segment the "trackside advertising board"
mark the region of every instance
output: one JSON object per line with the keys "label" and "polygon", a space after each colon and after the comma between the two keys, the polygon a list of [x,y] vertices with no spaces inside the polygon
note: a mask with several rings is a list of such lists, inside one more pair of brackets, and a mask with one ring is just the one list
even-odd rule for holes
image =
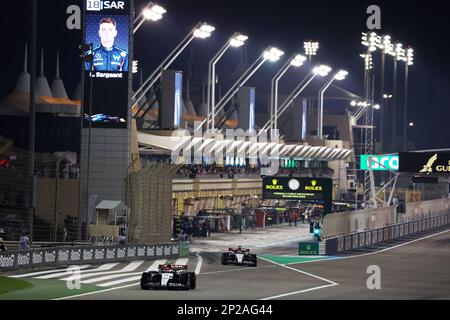
{"label": "trackside advertising board", "polygon": [[399,171],[404,172],[424,174],[445,175],[450,175],[450,153],[446,152],[407,152],[405,153],[399,153]]}
{"label": "trackside advertising board", "polygon": [[390,170],[394,171],[398,171],[399,165],[399,155],[360,155],[360,170],[370,170],[370,158],[372,161],[372,170],[377,171],[386,171]]}

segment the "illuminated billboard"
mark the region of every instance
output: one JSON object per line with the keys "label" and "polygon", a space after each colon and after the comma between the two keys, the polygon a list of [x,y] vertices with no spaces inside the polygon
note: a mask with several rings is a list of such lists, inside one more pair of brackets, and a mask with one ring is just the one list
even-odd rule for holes
{"label": "illuminated billboard", "polygon": [[128,120],[130,73],[131,24],[130,20],[131,12],[130,0],[116,1],[92,0],[85,0],[84,42],[91,47],[85,54],[92,57],[84,63],[84,127],[88,127],[90,121],[92,127],[101,128],[126,128]]}
{"label": "illuminated billboard", "polygon": [[399,155],[399,171],[401,172],[416,173],[430,175],[428,174],[439,175],[446,175],[450,174],[450,153],[446,152],[400,152]]}
{"label": "illuminated billboard", "polygon": [[360,155],[360,170],[369,170],[370,166],[370,158],[372,162],[372,170],[377,171],[386,171],[390,170],[394,171],[398,171],[399,165],[399,155],[385,155],[381,156],[375,155]]}
{"label": "illuminated billboard", "polygon": [[263,199],[280,199],[287,200],[310,201],[318,201],[324,204],[324,214],[331,212],[332,198],[332,179],[324,178],[287,177],[275,177],[263,176]]}

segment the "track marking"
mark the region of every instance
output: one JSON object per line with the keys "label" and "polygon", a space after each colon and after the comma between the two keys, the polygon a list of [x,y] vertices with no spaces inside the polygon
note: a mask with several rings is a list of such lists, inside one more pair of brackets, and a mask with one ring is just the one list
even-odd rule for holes
{"label": "track marking", "polygon": [[[292,292],[275,296],[270,297],[261,299],[262,300],[267,300],[279,298],[311,291],[317,290],[338,285],[338,283],[332,281],[324,278],[313,275],[295,268],[289,267],[289,265],[298,264],[300,263],[292,263],[284,265],[279,264],[263,258],[261,256],[261,259],[265,260],[280,266],[302,273],[312,276],[316,278],[330,283],[330,284],[322,286],[307,289],[295,292]],[[449,232],[450,230],[446,230],[444,231],[417,239],[404,243],[391,247],[374,252],[364,254],[345,257],[340,257],[322,260],[320,261],[311,261],[308,263],[315,262],[320,262],[325,261],[346,259],[359,257],[372,255],[384,252],[400,247],[416,242],[429,238],[443,234]]]}
{"label": "track marking", "polygon": [[[117,278],[125,276],[129,276],[129,277],[117,280],[99,284],[97,284],[98,286],[103,287],[114,286],[114,285],[133,281],[140,280],[142,275],[142,272],[134,272],[136,273],[131,273],[116,275],[108,276],[87,280],[81,283],[88,283],[99,282],[110,279]],[[146,270],[143,272],[155,271],[157,270],[159,265],[162,264],[166,263],[166,262],[165,258],[164,260],[158,260],[154,261],[152,265]]]}
{"label": "track marking", "polygon": [[119,287],[110,288],[102,290],[85,293],[76,295],[68,296],[65,297],[52,299],[53,300],[64,300],[73,298],[78,297],[94,294],[106,292],[125,288],[139,285],[141,283],[133,283],[135,284],[131,284]]}
{"label": "track marking", "polygon": [[[106,263],[108,264],[104,264],[95,269],[89,269],[80,271],[80,274],[83,274],[93,272],[99,272],[109,270],[119,264],[117,263]],[[36,277],[34,278],[39,279],[48,279],[55,278],[63,276],[65,276],[68,274],[67,270],[63,272],[61,272],[53,273],[53,274]]]}
{"label": "track marking", "polygon": [[195,274],[198,275],[200,274],[201,269],[203,261],[203,259],[199,253],[196,253],[196,254],[198,260],[195,271]]}
{"label": "track marking", "polygon": [[270,300],[288,296],[293,295],[299,294],[301,293],[308,292],[321,289],[338,285],[337,283],[335,284],[330,284],[317,287],[315,287],[299,291],[293,292],[288,293],[270,297],[264,298],[259,300]]}
{"label": "track marking", "polygon": [[273,268],[276,266],[274,265],[266,265],[268,266],[252,267],[248,267],[240,268],[230,269],[215,271],[200,273],[200,275],[206,275],[220,273],[234,272],[241,271],[249,271],[256,270],[262,268]]}
{"label": "track marking", "polygon": [[270,262],[281,267],[286,268],[290,270],[304,274],[315,278],[325,282],[328,282],[329,284],[338,285],[336,282],[323,278],[301,270],[285,265],[275,262],[269,260],[262,257],[259,258],[261,259]]}
{"label": "track marking", "polygon": [[[336,256],[332,258],[325,259],[318,261],[302,262],[305,263],[322,262],[336,260],[348,259],[367,256],[374,255],[380,253],[386,252],[406,245],[423,240],[436,236],[449,232],[450,232],[450,229],[437,233],[433,234],[420,238],[407,242],[394,246],[383,249],[376,251],[357,255],[341,256]],[[291,265],[300,264],[301,263],[294,262],[292,263],[284,264],[287,266]]]}
{"label": "track marking", "polygon": [[[7,276],[11,278],[16,278],[31,277],[37,275],[47,274],[50,273],[58,272],[64,270],[68,270],[66,269],[52,269],[54,270],[49,270],[37,272],[29,273],[25,274],[15,275]],[[78,268],[83,269],[90,267],[90,265],[79,265]],[[74,266],[76,266],[75,264]],[[70,265],[69,267],[71,267]]]}
{"label": "track marking", "polygon": [[301,273],[320,280],[329,283],[328,285],[325,285],[302,290],[293,292],[289,292],[287,293],[269,297],[260,299],[261,300],[269,300],[284,297],[301,293],[306,292],[317,290],[338,285],[339,284],[335,282],[328,279],[323,278],[301,270],[293,268],[289,266],[274,262],[269,260],[262,257],[259,258],[266,261],[267,261],[283,268],[284,268],[297,272]]}
{"label": "track marking", "polygon": [[[144,261],[135,261],[130,263],[126,266],[120,270],[110,271],[98,273],[88,273],[80,275],[79,279],[101,275],[112,274],[116,275],[120,273],[124,273],[128,272],[133,271],[139,267]],[[63,278],[59,280],[69,280],[69,278]],[[87,282],[81,281],[81,283],[89,283]]]}

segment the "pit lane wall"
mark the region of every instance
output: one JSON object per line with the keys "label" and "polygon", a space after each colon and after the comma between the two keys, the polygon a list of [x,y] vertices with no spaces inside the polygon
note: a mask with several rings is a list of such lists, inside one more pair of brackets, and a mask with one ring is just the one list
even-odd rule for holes
{"label": "pit lane wall", "polygon": [[347,212],[335,213],[326,215],[323,221],[323,238],[327,238],[350,234],[352,233],[365,231],[375,229],[395,223],[395,207],[384,207],[382,208],[372,208],[361,210]]}
{"label": "pit lane wall", "polygon": [[106,246],[89,246],[67,247],[59,247],[12,251],[7,251],[0,253],[0,272],[20,269],[48,267],[57,267],[70,265],[115,262],[139,260],[168,259],[174,259],[180,257],[187,257],[189,254],[189,243],[180,242],[182,243],[163,243],[151,245],[128,245]]}
{"label": "pit lane wall", "polygon": [[429,217],[437,216],[450,211],[450,198],[445,199],[441,199],[426,201],[417,202],[413,202],[407,203],[406,207],[406,211],[402,218],[401,218],[403,222],[415,220],[424,218]]}
{"label": "pit lane wall", "polygon": [[438,228],[447,227],[450,225],[450,213],[422,219],[414,221],[401,223],[363,232],[333,238],[325,240],[325,255],[335,255],[349,251],[373,245],[379,243],[395,239],[409,235],[416,234],[421,232]]}

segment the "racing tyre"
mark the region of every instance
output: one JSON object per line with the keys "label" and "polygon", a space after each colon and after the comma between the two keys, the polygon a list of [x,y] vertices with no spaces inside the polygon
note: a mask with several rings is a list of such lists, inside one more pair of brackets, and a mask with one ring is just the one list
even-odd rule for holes
{"label": "racing tyre", "polygon": [[185,276],[185,285],[183,289],[187,291],[190,290],[191,286],[191,278],[189,273],[186,273]]}
{"label": "racing tyre", "polygon": [[141,277],[140,286],[142,290],[148,290],[150,289],[149,282],[151,281],[151,277],[150,273],[146,272],[144,272]]}
{"label": "racing tyre", "polygon": [[251,257],[251,261],[253,262],[252,266],[255,267],[257,267],[257,259],[256,255],[252,255]]}
{"label": "racing tyre", "polygon": [[221,264],[224,265],[228,265],[227,258],[227,254],[225,253],[223,253],[221,259]]}
{"label": "racing tyre", "polygon": [[192,273],[189,273],[190,281],[190,289],[196,289],[196,274],[194,272],[190,272]]}

